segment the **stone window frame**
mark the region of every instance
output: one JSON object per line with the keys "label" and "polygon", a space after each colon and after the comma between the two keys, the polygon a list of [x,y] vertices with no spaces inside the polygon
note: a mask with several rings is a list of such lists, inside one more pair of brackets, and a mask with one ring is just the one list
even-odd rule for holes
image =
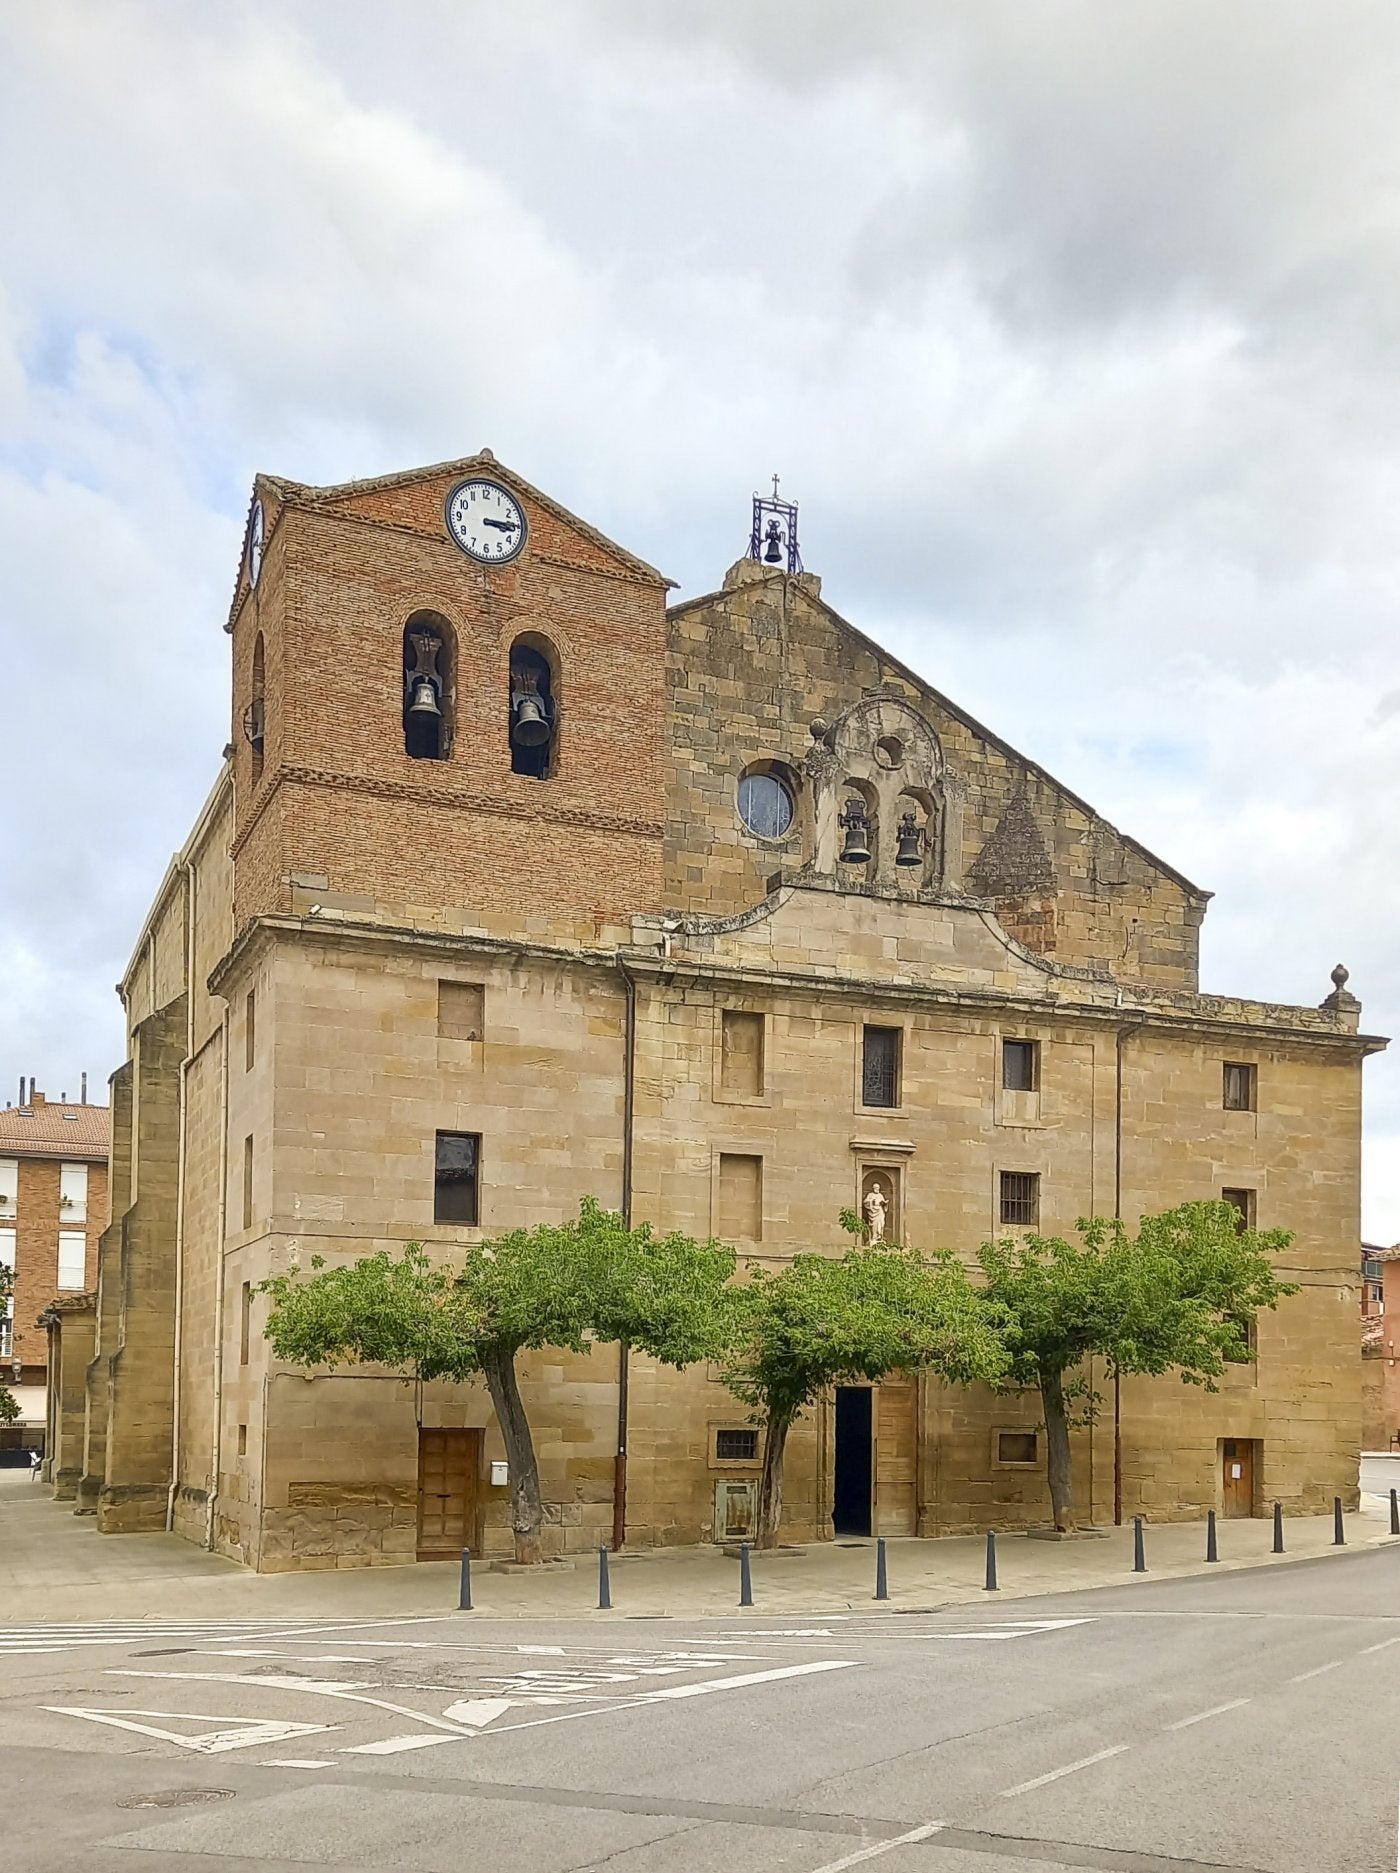
{"label": "stone window frame", "polygon": [[[1039,1427],[1022,1425],[994,1424],[990,1432],[990,1467],[995,1470],[1036,1471],[1041,1469],[1043,1458]],[[1028,1458],[1006,1458],[1001,1455],[1002,1437],[1030,1437],[1033,1444],[1033,1455]]]}
{"label": "stone window frame", "polygon": [[[797,765],[781,757],[760,756],[745,762],[734,779],[734,814],[741,838],[752,843],[761,850],[777,853],[790,852],[795,846],[800,854],[803,835],[803,798],[802,773]],[[774,837],[758,833],[751,828],[739,808],[739,789],[744,781],[757,776],[766,776],[778,782],[787,792],[792,808],[792,817],[783,835]]]}
{"label": "stone window frame", "polygon": [[[868,1018],[864,1016],[853,1025],[852,1065],[853,1069],[853,1113],[859,1117],[882,1115],[896,1117],[908,1113],[907,1086],[910,1044],[913,1022],[909,1017],[875,1015]],[[896,1102],[890,1105],[867,1105],[864,1101],[865,1032],[869,1028],[898,1032],[896,1071]]]}
{"label": "stone window frame", "polygon": [[[738,1000],[717,1000],[714,1007],[712,1098],[715,1103],[755,1107],[768,1107],[772,1105],[771,1078],[769,1070],[772,1023],[770,1009],[746,1005],[742,998]],[[733,1091],[723,1086],[723,1039],[725,1014],[744,1014],[756,1016],[762,1022],[762,1089],[756,1094]]]}
{"label": "stone window frame", "polygon": [[[1225,1060],[1222,1064],[1222,1109],[1230,1112],[1255,1113],[1258,1109],[1258,1064],[1251,1061]],[[1244,1092],[1243,1101],[1231,1097],[1232,1091],[1242,1087]],[[1231,1078],[1242,1075],[1242,1080]]]}
{"label": "stone window frame", "polygon": [[[763,1427],[726,1418],[707,1422],[707,1467],[711,1470],[727,1473],[754,1474],[761,1470],[763,1458]],[[741,1432],[754,1435],[754,1455],[744,1458],[719,1456],[718,1441],[720,1433]]]}
{"label": "stone window frame", "polygon": [[774,1156],[768,1140],[741,1139],[716,1141],[712,1148],[711,1181],[711,1234],[721,1240],[731,1240],[724,1233],[721,1218],[721,1174],[722,1158],[729,1157],[754,1159],[758,1161],[759,1232],[752,1236],[738,1236],[733,1239],[743,1254],[745,1244],[759,1249],[765,1241],[769,1199],[769,1170]]}
{"label": "stone window frame", "polygon": [[[1039,1168],[1031,1169],[1025,1166],[1006,1167],[998,1165],[994,1173],[994,1213],[997,1229],[1026,1229],[1038,1231],[1042,1225],[1044,1172]],[[1009,1194],[1005,1180],[1012,1177],[1024,1177],[1033,1179],[1032,1197],[1034,1204],[1034,1217],[1012,1221],[1005,1216],[1005,1209]]]}

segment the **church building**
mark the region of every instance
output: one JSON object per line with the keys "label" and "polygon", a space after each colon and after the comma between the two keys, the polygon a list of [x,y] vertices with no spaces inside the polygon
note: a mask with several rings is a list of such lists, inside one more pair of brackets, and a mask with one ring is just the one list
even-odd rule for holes
{"label": "church building", "polygon": [[[483,451],[459,462],[325,488],[257,477],[230,616],[231,740],[211,794],[157,893],[122,983],[130,1056],[112,1082],[111,1211],[95,1291],[53,1316],[49,1467],[55,1488],[106,1532],[167,1527],[260,1570],[361,1566],[511,1549],[502,1445],[484,1385],[417,1385],[372,1367],[308,1374],[270,1356],[260,1282],[317,1254],[334,1263],[417,1240],[433,1250],[573,1214],[586,1193],[638,1221],[726,1239],[756,1262],[845,1249],[838,1212],[860,1206],[887,1238],[973,1255],[991,1235],[1223,1196],[1247,1222],[1295,1232],[1282,1266],[1301,1292],[1258,1321],[1257,1346],[1212,1395],[1172,1379],[1123,1381],[1118,1464],[1111,1417],[1076,1435],[1079,1518],[1247,1515],[1355,1500],[1361,1400],[1355,1326],[1362,1059],[1376,1049],[1339,967],[1321,1005],[1283,1006],[1198,992],[1198,938],[1208,896],[839,616],[799,559],[793,506],[756,497],[749,550],[707,594],[668,605],[668,580]],[[600,1344],[521,1361],[542,1470],[548,1552],[731,1539],[748,1531],[761,1451],[747,1413],[703,1366],[678,1374]],[[1045,1523],[1049,1513],[1037,1401],[910,1376],[837,1390],[789,1442],[784,1536],[920,1535]]]}

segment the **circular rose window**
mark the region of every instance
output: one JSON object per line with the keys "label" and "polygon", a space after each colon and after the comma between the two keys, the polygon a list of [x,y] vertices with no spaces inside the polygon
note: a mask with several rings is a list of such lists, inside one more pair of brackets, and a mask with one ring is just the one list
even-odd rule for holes
{"label": "circular rose window", "polygon": [[738,805],[740,816],[748,830],[760,838],[779,840],[786,835],[792,824],[794,809],[792,794],[782,780],[768,772],[755,772],[744,775],[739,782]]}

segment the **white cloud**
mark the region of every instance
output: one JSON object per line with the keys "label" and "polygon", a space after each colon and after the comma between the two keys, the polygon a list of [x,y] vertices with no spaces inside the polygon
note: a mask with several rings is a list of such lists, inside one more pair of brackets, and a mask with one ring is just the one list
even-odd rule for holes
{"label": "white cloud", "polygon": [[[1340,957],[1379,1029],[1400,1020],[1392,811],[1400,765],[1393,641],[1400,588],[1400,381],[1396,359],[1399,22],[1382,0],[1243,0],[1238,7],[954,4],[723,0],[688,9],[617,0],[426,0],[390,11],[362,0],[215,0],[194,10],[167,0],[56,1],[0,18],[0,163],[23,180],[0,210],[0,573],[11,773],[43,777],[44,815],[6,820],[9,969],[0,1009],[5,1054],[53,1081],[116,1042],[106,995],[163,862],[198,807],[227,731],[222,622],[252,470],[332,480],[457,454],[484,443],[694,589],[711,586],[745,539],[747,491],[775,467],[803,502],[806,553],[835,604],[1218,896],[1205,926],[1207,986],[1315,1002]],[[1400,1067],[1372,1064],[1371,1232],[1400,1236]]]}

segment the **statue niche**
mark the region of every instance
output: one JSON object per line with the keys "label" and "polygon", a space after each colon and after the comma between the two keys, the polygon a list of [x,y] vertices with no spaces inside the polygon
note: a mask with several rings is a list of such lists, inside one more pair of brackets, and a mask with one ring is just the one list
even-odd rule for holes
{"label": "statue niche", "polygon": [[812,723],[813,744],[803,765],[810,784],[813,837],[811,872],[855,886],[864,885],[909,896],[940,886],[944,877],[945,779],[941,747],[932,726],[911,704],[896,695],[875,695],[856,703],[832,723]]}

